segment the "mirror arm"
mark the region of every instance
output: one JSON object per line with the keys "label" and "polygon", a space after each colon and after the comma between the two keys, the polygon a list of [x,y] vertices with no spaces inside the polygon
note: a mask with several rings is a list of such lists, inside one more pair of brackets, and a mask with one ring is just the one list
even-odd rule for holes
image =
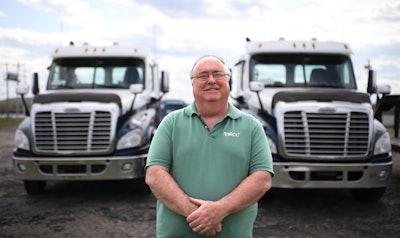
{"label": "mirror arm", "polygon": [[28,118],[30,116],[30,112],[25,99],[23,94],[21,94],[21,98],[25,109],[25,114]]}
{"label": "mirror arm", "polygon": [[132,102],[130,108],[130,112],[129,110],[130,115],[133,115],[134,113],[134,108],[133,110],[134,106],[135,100],[137,96],[137,93],[134,93],[134,98],[133,96]]}

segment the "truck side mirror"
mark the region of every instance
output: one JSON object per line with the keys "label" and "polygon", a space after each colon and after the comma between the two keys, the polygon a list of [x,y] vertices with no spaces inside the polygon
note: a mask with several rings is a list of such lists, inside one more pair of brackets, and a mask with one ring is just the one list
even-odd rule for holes
{"label": "truck side mirror", "polygon": [[372,94],[373,93],[382,94],[387,95],[385,94],[390,94],[391,90],[391,89],[390,85],[377,85],[377,78],[376,73],[374,70],[370,69],[368,72],[368,81],[367,92]]}
{"label": "truck side mirror", "polygon": [[258,92],[256,93],[263,91],[264,89],[264,84],[261,82],[257,81],[253,81],[251,82],[250,83],[250,90],[254,92]]}
{"label": "truck side mirror", "polygon": [[390,94],[391,90],[391,86],[386,84],[384,85],[377,85],[377,93],[379,94],[383,94],[385,95]]}
{"label": "truck side mirror", "polygon": [[133,94],[137,94],[142,92],[143,90],[143,84],[131,84],[129,88],[130,92]]}
{"label": "truck side mirror", "polygon": [[16,94],[19,95],[23,95],[27,94],[29,90],[29,86],[25,84],[19,84],[16,89]]}
{"label": "truck side mirror", "polygon": [[164,94],[165,93],[169,92],[169,76],[168,72],[164,71],[162,71],[161,74],[161,90]]}
{"label": "truck side mirror", "polygon": [[367,92],[373,94],[371,93],[376,93],[377,89],[376,82],[376,72],[374,70],[370,69],[368,71],[368,79]]}
{"label": "truck side mirror", "polygon": [[251,81],[249,86],[251,91],[256,92],[257,96],[260,106],[260,114],[264,114],[266,113],[264,109],[263,105],[259,92],[263,91],[264,89],[264,83],[257,81]]}
{"label": "truck side mirror", "polygon": [[33,95],[37,95],[39,92],[39,82],[38,73],[35,72],[33,75],[33,80],[32,91]]}
{"label": "truck side mirror", "polygon": [[133,115],[134,111],[133,109],[136,97],[137,97],[137,94],[141,93],[143,90],[143,84],[131,84],[129,88],[130,92],[133,94],[134,94],[130,108],[130,114]]}
{"label": "truck side mirror", "polygon": [[16,89],[16,94],[21,96],[22,101],[25,109],[25,115],[28,116],[30,115],[29,109],[25,99],[24,96],[24,95],[28,93],[29,89],[29,86],[26,84],[19,84]]}

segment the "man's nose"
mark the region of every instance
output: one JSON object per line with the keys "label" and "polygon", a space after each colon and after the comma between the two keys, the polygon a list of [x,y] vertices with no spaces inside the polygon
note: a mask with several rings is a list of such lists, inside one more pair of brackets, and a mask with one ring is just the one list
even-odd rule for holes
{"label": "man's nose", "polygon": [[207,83],[216,83],[216,79],[214,78],[213,74],[210,73],[208,78]]}

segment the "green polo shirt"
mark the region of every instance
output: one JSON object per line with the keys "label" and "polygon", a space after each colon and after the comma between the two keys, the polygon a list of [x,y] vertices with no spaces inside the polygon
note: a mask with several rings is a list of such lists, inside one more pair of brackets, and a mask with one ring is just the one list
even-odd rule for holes
{"label": "green polo shirt", "polygon": [[[173,112],[165,117],[158,128],[150,147],[146,167],[153,165],[159,165],[167,167],[177,183],[189,196],[200,199],[216,201],[230,192],[244,179],[250,174],[256,171],[263,170],[273,173],[272,164],[272,158],[266,137],[260,122],[250,115],[242,112],[229,103],[228,113],[210,131],[193,103],[187,107]],[[171,211],[159,202],[157,208],[157,237],[200,237],[192,232],[184,217],[178,215]],[[240,212],[231,215],[223,220],[223,230],[215,237],[251,237],[253,224],[257,214],[257,203]]]}

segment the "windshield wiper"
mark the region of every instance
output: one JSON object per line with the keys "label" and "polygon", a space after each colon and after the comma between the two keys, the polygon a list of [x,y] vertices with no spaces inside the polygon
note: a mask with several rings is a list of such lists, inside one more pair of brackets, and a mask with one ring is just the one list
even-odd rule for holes
{"label": "windshield wiper", "polygon": [[93,85],[94,87],[92,88],[114,88],[127,89],[126,86],[122,85]]}

